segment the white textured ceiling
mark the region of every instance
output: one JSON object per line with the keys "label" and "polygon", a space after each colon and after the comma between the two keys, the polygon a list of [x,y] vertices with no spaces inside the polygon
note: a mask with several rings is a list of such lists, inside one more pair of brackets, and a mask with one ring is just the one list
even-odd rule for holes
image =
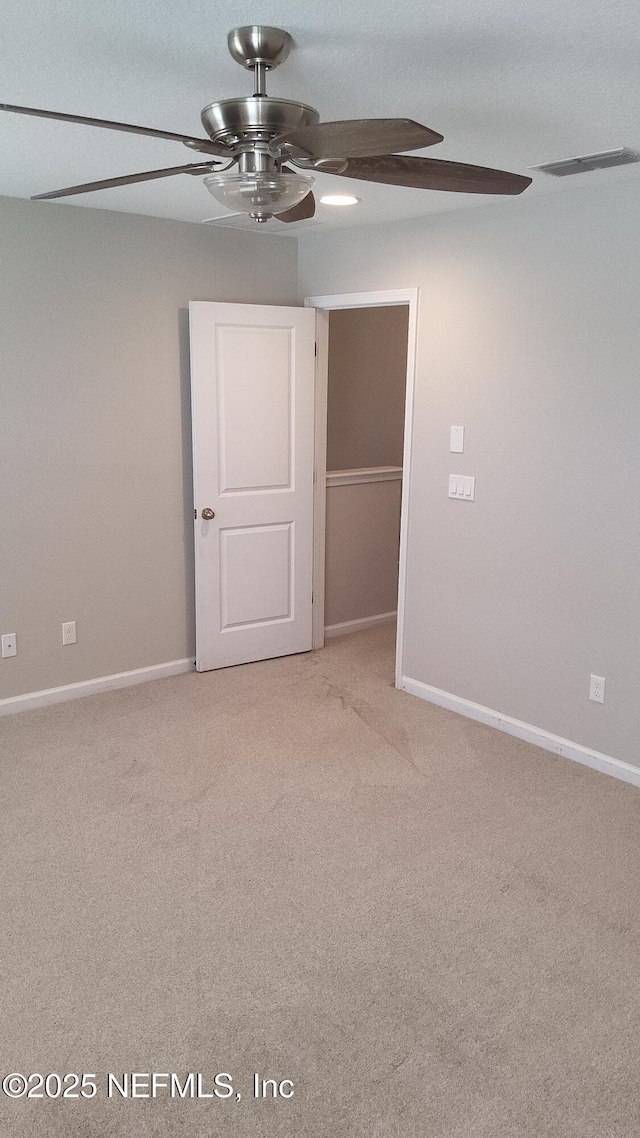
{"label": "white textured ceiling", "polygon": [[[297,45],[285,64],[269,76],[269,93],[315,105],[323,120],[359,117],[409,116],[443,133],[446,141],[423,152],[426,156],[493,166],[522,173],[534,164],[625,145],[640,150],[640,6],[637,0],[382,0],[324,0],[320,3],[262,0],[244,4],[217,0],[3,0],[0,42],[0,101],[130,122],[200,135],[199,111],[206,102],[251,93],[251,76],[234,63],[226,48],[226,32],[238,24],[265,23],[286,28]],[[198,157],[178,143],[0,113],[0,194],[23,197],[73,184],[192,161]],[[345,188],[361,197],[359,206],[342,210],[320,205],[315,220],[290,226],[269,222],[284,234],[309,227],[363,224],[477,205],[493,199],[506,208],[510,200],[388,187],[327,176],[317,177],[317,193]],[[68,203],[198,222],[216,216],[232,217],[209,196],[198,178],[181,176],[67,199]],[[566,191],[606,180],[639,177],[640,165],[559,180],[536,174],[528,194]]]}

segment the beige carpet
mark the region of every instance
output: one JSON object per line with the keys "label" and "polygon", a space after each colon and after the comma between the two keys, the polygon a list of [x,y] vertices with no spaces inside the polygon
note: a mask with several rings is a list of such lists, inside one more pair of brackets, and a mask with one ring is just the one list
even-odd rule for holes
{"label": "beige carpet", "polygon": [[[391,629],[387,627],[329,642],[324,651],[210,674],[179,677],[0,720],[2,823],[1,971],[3,987],[1,1073],[95,1073],[98,1091],[94,1099],[9,1099],[0,1093],[1,1136],[222,1138],[352,1136],[360,1138],[605,1138],[640,1134],[640,792],[394,690]],[[217,1072],[232,1074],[234,1094],[230,1099],[171,1097],[160,1087],[155,1098],[107,1098],[107,1073],[128,1073],[202,1073],[207,1093]],[[253,1099],[253,1073],[295,1084],[292,1099]]]}

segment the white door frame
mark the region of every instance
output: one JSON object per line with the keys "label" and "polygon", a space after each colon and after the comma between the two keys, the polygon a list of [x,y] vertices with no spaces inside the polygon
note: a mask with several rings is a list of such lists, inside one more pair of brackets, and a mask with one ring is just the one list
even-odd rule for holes
{"label": "white door frame", "polygon": [[306,297],[303,305],[317,309],[317,343],[315,411],[315,452],[313,606],[313,648],[321,648],[324,644],[326,469],[329,311],[340,309],[409,305],[405,406],[399,571],[395,685],[400,688],[403,673],[408,517],[416,362],[419,288]]}

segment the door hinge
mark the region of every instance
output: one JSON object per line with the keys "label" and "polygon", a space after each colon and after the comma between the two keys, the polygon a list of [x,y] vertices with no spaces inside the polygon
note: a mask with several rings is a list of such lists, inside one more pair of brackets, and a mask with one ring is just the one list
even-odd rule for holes
{"label": "door hinge", "polygon": [[318,357],[317,356],[317,349],[318,345],[317,342],[315,342],[314,347],[314,356]]}
{"label": "door hinge", "polygon": [[197,509],[194,509],[194,520],[197,520]]}

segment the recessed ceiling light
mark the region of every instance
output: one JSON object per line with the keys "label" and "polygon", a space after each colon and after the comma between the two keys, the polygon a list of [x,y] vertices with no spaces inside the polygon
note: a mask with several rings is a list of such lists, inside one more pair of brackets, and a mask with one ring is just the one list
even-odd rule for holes
{"label": "recessed ceiling light", "polygon": [[320,202],[323,204],[337,206],[343,206],[354,205],[358,203],[360,199],[352,195],[344,194],[328,194],[320,198]]}

